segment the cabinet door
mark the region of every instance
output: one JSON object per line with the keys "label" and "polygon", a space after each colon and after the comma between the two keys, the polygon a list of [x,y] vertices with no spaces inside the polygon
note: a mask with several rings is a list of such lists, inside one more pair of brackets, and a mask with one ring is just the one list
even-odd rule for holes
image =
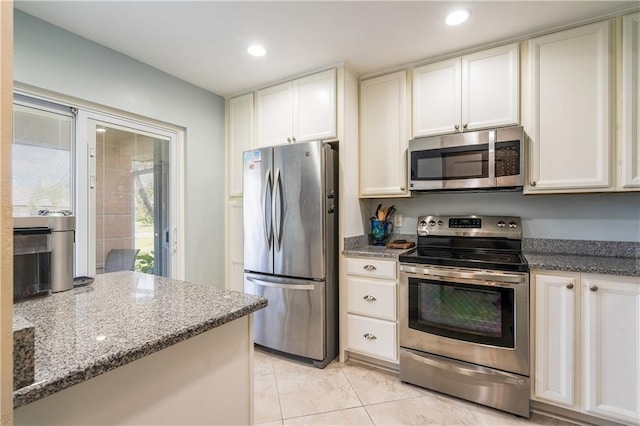
{"label": "cabinet door", "polygon": [[562,192],[578,191],[591,188],[601,190],[610,187],[610,58],[609,23],[605,21],[529,40],[530,90],[529,110],[530,128],[526,129],[530,137],[531,158],[528,191],[535,192],[548,190]]}
{"label": "cabinet door", "polygon": [[640,70],[640,13],[623,16],[622,64],[622,120],[619,155],[619,189],[623,190],[640,188],[640,139],[639,135],[640,129],[638,123],[640,123],[640,84],[639,80]]}
{"label": "cabinet door", "polygon": [[360,197],[397,196],[407,195],[407,166],[406,151],[408,141],[406,135],[406,75],[405,70],[391,74],[367,80],[362,81],[360,85],[360,132],[359,155]]}
{"label": "cabinet door", "polygon": [[239,97],[229,100],[229,196],[242,196],[243,151],[251,149],[253,138],[253,115],[254,111],[253,92]]}
{"label": "cabinet door", "polygon": [[630,424],[640,424],[640,277],[625,277],[582,275],[583,317],[582,331],[583,341],[583,378],[584,400],[583,407],[587,413],[603,416]]}
{"label": "cabinet door", "polygon": [[293,135],[298,142],[334,138],[336,134],[336,70],[332,69],[293,81],[294,104],[293,117]]}
{"label": "cabinet door", "polygon": [[575,353],[576,317],[576,294],[579,290],[579,275],[558,276],[554,275],[535,274],[532,281],[535,288],[535,316],[532,322],[535,326],[535,348],[534,391],[537,398],[572,408],[575,404]]}
{"label": "cabinet door", "polygon": [[242,199],[237,199],[229,201],[229,284],[228,289],[230,290],[243,292],[243,228],[243,204]]}
{"label": "cabinet door", "polygon": [[461,58],[455,58],[450,60],[427,65],[413,69],[412,74],[413,95],[412,99],[413,137],[426,136],[449,133],[460,131],[461,109]]}
{"label": "cabinet door", "polygon": [[292,83],[288,82],[283,84],[257,91],[256,100],[257,136],[256,147],[259,148],[282,144],[290,142],[293,134],[292,128],[293,116],[293,96]]}
{"label": "cabinet door", "polygon": [[519,52],[518,43],[483,51],[462,57],[462,130],[470,130],[508,125],[515,125],[519,123]]}

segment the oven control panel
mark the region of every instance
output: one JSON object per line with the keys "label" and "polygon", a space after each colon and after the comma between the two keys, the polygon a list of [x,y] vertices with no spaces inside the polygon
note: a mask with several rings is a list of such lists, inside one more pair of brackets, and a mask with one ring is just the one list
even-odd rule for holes
{"label": "oven control panel", "polygon": [[497,238],[522,239],[521,219],[519,217],[507,216],[481,216],[477,215],[461,216],[432,216],[418,216],[417,227],[417,232],[418,236],[453,236],[476,237],[488,237]]}

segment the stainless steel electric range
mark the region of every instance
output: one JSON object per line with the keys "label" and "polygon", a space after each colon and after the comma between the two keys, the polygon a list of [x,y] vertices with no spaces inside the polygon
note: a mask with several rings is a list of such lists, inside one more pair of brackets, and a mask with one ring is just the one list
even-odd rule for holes
{"label": "stainless steel electric range", "polygon": [[523,416],[529,418],[529,281],[528,266],[521,252],[522,231],[520,217],[472,216],[423,216],[418,218],[417,233],[417,249],[412,253],[400,256],[400,377],[404,381]]}

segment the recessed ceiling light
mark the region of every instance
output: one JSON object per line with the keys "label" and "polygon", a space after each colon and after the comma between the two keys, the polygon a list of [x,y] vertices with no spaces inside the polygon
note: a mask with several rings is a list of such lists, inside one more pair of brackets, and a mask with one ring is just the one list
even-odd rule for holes
{"label": "recessed ceiling light", "polygon": [[466,10],[457,10],[452,12],[446,17],[445,22],[448,25],[458,25],[462,23],[467,20],[470,14],[470,11]]}
{"label": "recessed ceiling light", "polygon": [[263,56],[267,53],[264,47],[260,45],[255,44],[248,47],[247,51],[248,53],[253,56]]}

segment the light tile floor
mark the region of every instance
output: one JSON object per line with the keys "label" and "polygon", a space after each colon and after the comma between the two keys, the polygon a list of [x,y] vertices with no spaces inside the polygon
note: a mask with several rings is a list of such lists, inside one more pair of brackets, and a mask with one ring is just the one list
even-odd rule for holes
{"label": "light tile floor", "polygon": [[572,424],[535,413],[528,419],[519,418],[513,415],[400,382],[396,375],[348,361],[344,364],[334,361],[323,370],[255,349],[255,423],[265,425],[485,425],[489,426],[509,425],[544,425],[563,426]]}

